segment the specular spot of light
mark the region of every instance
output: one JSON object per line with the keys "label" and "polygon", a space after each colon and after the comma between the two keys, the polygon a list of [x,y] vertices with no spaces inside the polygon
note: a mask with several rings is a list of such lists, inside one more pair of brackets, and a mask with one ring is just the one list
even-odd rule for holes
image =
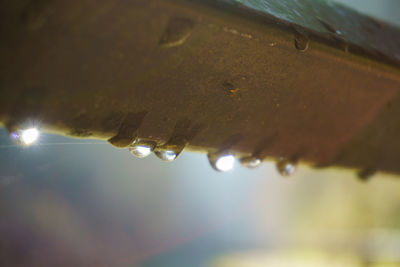
{"label": "specular spot of light", "polygon": [[22,144],[27,146],[31,145],[37,141],[40,135],[40,133],[38,129],[36,128],[30,128],[28,129],[22,130],[20,136],[20,140],[22,143]]}
{"label": "specular spot of light", "polygon": [[233,155],[225,155],[220,157],[216,160],[215,165],[216,169],[222,172],[226,172],[232,170],[234,166],[234,163],[235,159]]}

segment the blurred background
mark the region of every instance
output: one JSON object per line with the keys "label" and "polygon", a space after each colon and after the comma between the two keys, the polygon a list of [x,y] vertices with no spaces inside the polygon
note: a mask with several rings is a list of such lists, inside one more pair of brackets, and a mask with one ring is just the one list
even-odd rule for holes
{"label": "blurred background", "polygon": [[374,0],[334,0],[333,2],[340,3],[351,8],[356,10],[362,13],[367,14],[390,23],[396,25],[400,25],[400,4],[398,0],[378,0],[380,1]]}
{"label": "blurred background", "polygon": [[[153,155],[145,159],[136,159],[125,149],[115,149],[105,141],[74,139],[42,133],[38,144],[25,148],[14,145],[5,130],[0,129],[0,266],[218,266],[400,266],[400,178],[380,173],[367,182],[356,179],[356,171],[333,168],[316,170],[302,164],[291,178],[282,178],[276,170],[273,162],[266,162],[256,170],[243,169],[238,163],[230,173],[217,173],[211,168],[205,155],[185,152],[173,163],[162,163]],[[340,0],[339,2],[400,26],[400,2],[396,0],[379,1],[369,0]]]}

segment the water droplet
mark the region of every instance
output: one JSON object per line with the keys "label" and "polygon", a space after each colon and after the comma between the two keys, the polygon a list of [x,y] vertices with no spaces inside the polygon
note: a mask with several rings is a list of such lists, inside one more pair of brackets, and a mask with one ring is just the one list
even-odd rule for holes
{"label": "water droplet", "polygon": [[241,165],[247,168],[256,168],[260,166],[262,162],[262,160],[260,158],[252,156],[248,156],[250,157],[245,157],[240,159],[240,161]]}
{"label": "water droplet", "polygon": [[128,147],[130,148],[128,148],[131,154],[139,158],[144,158],[148,156],[152,153],[156,146],[156,143],[152,141],[148,141],[140,139],[138,139],[134,141],[135,142]]}
{"label": "water droplet", "polygon": [[29,146],[34,144],[39,139],[40,135],[40,131],[36,128],[33,127],[33,128],[24,129],[16,131],[12,131],[10,134],[11,139],[12,139],[19,144],[25,146]]}
{"label": "water droplet", "polygon": [[308,37],[304,35],[297,32],[296,31],[295,38],[295,46],[298,51],[305,52],[309,47],[309,41]]}
{"label": "water droplet", "polygon": [[31,128],[29,129],[23,130],[21,134],[21,138],[22,142],[26,145],[30,145],[36,142],[38,139],[40,135],[40,133],[38,129],[36,128]]}
{"label": "water droplet", "polygon": [[155,155],[159,158],[164,161],[170,162],[173,161],[180,155],[187,143],[187,139],[183,136],[176,136],[172,138],[166,143],[166,144],[160,147],[156,148],[155,153]]}
{"label": "water droplet", "polygon": [[293,174],[296,169],[296,162],[293,161],[286,158],[280,158],[276,165],[278,172],[283,176],[289,176]]}
{"label": "water droplet", "polygon": [[194,26],[194,22],[190,19],[186,18],[176,17],[171,19],[168,23],[167,27],[164,32],[159,42],[160,45],[166,47],[173,47],[182,45],[190,35],[192,31]]}
{"label": "water droplet", "polygon": [[119,127],[117,134],[109,139],[108,138],[108,142],[114,146],[119,148],[123,148],[127,147],[133,143],[136,140],[137,136],[137,132],[144,118],[147,113],[147,111],[142,111],[144,112],[132,113],[128,113],[126,114],[124,119]]}
{"label": "water droplet", "polygon": [[179,154],[178,155],[175,151],[168,149],[161,149],[157,151],[156,150],[155,155],[162,160],[167,162],[171,162],[175,160]]}
{"label": "water droplet", "polygon": [[362,170],[357,174],[359,179],[363,181],[367,181],[371,179],[376,173],[376,169],[374,168],[367,168],[363,170]]}
{"label": "water droplet", "polygon": [[214,154],[209,153],[208,155],[208,159],[210,163],[213,168],[214,169],[220,172],[226,172],[232,170],[234,166],[235,159],[233,155],[231,154],[220,153]]}

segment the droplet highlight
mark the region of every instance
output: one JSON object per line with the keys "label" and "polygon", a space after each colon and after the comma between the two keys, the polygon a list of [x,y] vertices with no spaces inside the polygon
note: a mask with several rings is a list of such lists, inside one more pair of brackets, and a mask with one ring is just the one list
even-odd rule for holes
{"label": "droplet highlight", "polygon": [[293,161],[286,158],[280,158],[276,165],[278,171],[281,175],[286,177],[291,175],[295,172],[296,168],[296,162]]}
{"label": "droplet highlight", "polygon": [[364,169],[360,171],[359,171],[357,175],[360,180],[363,181],[367,181],[371,179],[376,173],[377,172],[375,168],[368,168]]}
{"label": "droplet highlight", "polygon": [[36,128],[29,128],[27,129],[23,129],[18,131],[14,131],[10,133],[10,136],[13,140],[21,145],[26,146],[30,146],[37,142],[40,136],[40,131]]}
{"label": "droplet highlight", "polygon": [[170,149],[161,149],[157,151],[156,150],[155,154],[158,158],[162,160],[167,162],[171,162],[173,161],[177,158],[179,154],[178,154],[174,151]]}
{"label": "droplet highlight", "polygon": [[252,156],[248,156],[250,157],[245,157],[240,159],[240,162],[243,167],[250,168],[250,169],[259,167],[261,165],[262,161],[260,158]]}
{"label": "droplet highlight", "polygon": [[155,149],[155,155],[160,159],[167,162],[171,162],[175,160],[181,153],[185,147],[187,143],[187,139],[183,136],[174,136],[174,137],[170,139],[167,143],[162,146]]}
{"label": "droplet highlight", "polygon": [[208,159],[213,169],[220,172],[227,172],[232,170],[234,166],[235,161],[235,157],[231,154],[227,154],[222,153],[218,154],[208,154]]}
{"label": "droplet highlight", "polygon": [[148,141],[139,139],[137,139],[130,145],[128,149],[133,156],[140,158],[144,158],[150,155],[154,150],[156,146],[156,143],[152,141]]}

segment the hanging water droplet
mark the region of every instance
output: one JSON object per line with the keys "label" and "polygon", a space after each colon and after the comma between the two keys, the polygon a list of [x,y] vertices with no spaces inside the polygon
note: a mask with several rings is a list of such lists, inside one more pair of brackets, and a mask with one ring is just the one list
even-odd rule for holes
{"label": "hanging water droplet", "polygon": [[187,39],[189,37],[193,30],[194,25],[194,21],[188,18],[176,17],[169,20],[167,27],[164,32],[160,39],[159,44],[164,47],[173,47],[182,45]]}
{"label": "hanging water droplet", "polygon": [[164,161],[171,162],[175,160],[179,154],[178,154],[174,151],[170,149],[160,149],[155,152],[155,155],[159,158]]}
{"label": "hanging water droplet", "polygon": [[371,179],[376,173],[376,169],[374,168],[368,168],[364,169],[358,172],[358,178],[362,181],[367,181]]}
{"label": "hanging water droplet", "polygon": [[308,37],[304,34],[302,34],[298,32],[296,32],[295,35],[295,46],[298,51],[305,52],[309,47],[309,41]]}
{"label": "hanging water droplet", "polygon": [[243,167],[250,168],[255,168],[259,167],[262,162],[262,160],[260,158],[252,156],[248,156],[250,157],[245,157],[240,159],[240,162]]}
{"label": "hanging water droplet", "polygon": [[183,136],[176,136],[172,138],[164,145],[156,149],[155,154],[157,157],[164,161],[170,162],[173,161],[180,155],[187,143],[187,139]]}
{"label": "hanging water droplet", "polygon": [[212,167],[217,171],[222,172],[226,172],[232,170],[234,166],[235,159],[233,155],[228,153],[227,154],[223,153],[211,154],[210,152],[208,155],[208,159]]}
{"label": "hanging water droplet", "polygon": [[293,161],[286,158],[280,158],[276,165],[278,172],[283,176],[289,176],[293,174],[295,172],[296,168],[296,162]]}
{"label": "hanging water droplet", "polygon": [[139,158],[144,158],[148,156],[152,153],[156,146],[156,143],[152,141],[143,140],[141,139],[136,139],[133,144],[130,145],[128,149],[132,155],[133,155]]}
{"label": "hanging water droplet", "polygon": [[24,129],[16,131],[12,131],[10,134],[11,139],[19,144],[23,146],[28,146],[32,145],[38,140],[40,136],[40,132],[37,128],[33,127],[32,128]]}

